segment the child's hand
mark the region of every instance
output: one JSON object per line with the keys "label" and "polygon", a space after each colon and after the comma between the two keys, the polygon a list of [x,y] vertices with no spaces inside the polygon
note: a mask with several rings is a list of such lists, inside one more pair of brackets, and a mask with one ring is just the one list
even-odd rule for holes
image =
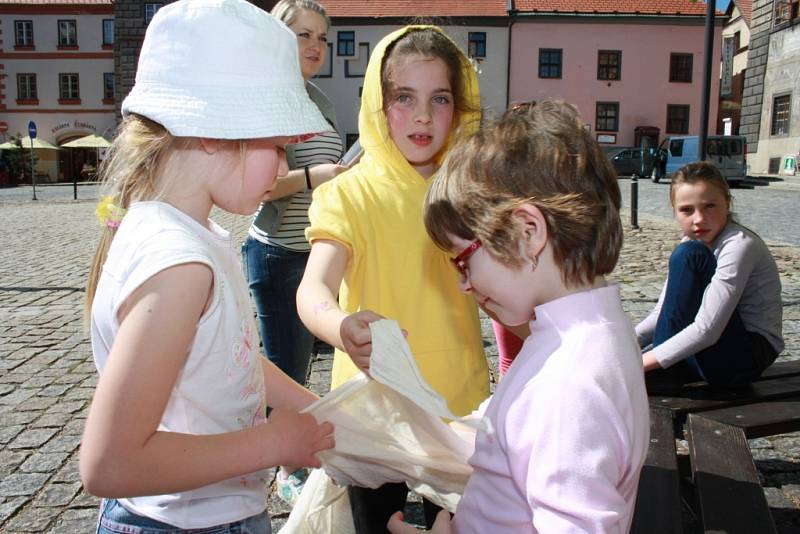
{"label": "child's hand", "polygon": [[276,408],[270,413],[267,426],[271,427],[278,439],[277,446],[280,450],[276,451],[280,459],[277,465],[294,466],[320,467],[322,463],[314,456],[318,452],[333,448],[335,444],[332,424],[328,422],[318,424],[313,416],[309,414],[300,414],[291,410]]}
{"label": "child's hand", "polygon": [[[403,513],[399,511],[392,515],[387,525],[387,529],[393,534],[415,534],[419,532],[416,528],[403,522]],[[445,510],[441,510],[437,515],[431,530],[426,532],[438,534],[450,534],[452,531],[450,520],[451,518],[450,513]]]}
{"label": "child's hand", "polygon": [[371,338],[371,332],[369,328],[369,323],[382,319],[383,317],[369,310],[365,310],[348,315],[342,322],[340,326],[340,336],[345,350],[351,358],[355,365],[364,372],[368,372],[370,356],[372,351]]}

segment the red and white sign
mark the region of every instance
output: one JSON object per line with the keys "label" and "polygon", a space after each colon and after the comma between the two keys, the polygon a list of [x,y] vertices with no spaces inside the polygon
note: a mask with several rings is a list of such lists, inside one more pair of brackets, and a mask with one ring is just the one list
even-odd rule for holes
{"label": "red and white sign", "polygon": [[4,133],[8,131],[8,126],[7,122],[4,121],[0,121],[0,133]]}

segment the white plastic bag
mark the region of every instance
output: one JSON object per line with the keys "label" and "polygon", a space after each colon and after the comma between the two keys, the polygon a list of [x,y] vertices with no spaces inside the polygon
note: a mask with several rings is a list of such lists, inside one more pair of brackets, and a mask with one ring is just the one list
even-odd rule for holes
{"label": "white plastic bag", "polygon": [[[382,320],[371,324],[373,350],[370,367],[374,380],[361,373],[304,410],[319,420],[334,423],[336,444],[334,449],[317,453],[325,472],[336,484],[376,488],[388,482],[405,482],[409,488],[450,512],[454,512],[472,470],[467,461],[474,449],[475,427],[491,430],[482,418],[456,418],[449,410],[445,401],[423,379],[396,321]],[[348,533],[345,526],[324,521],[340,521],[346,514],[352,527],[349,504],[345,488],[334,486],[316,471],[309,477],[314,476],[314,485],[308,481],[281,534],[297,534],[337,532]],[[469,426],[460,426],[458,434],[441,417],[455,419]]]}
{"label": "white plastic bag", "polygon": [[355,530],[348,496],[346,488],[337,486],[332,481],[322,469],[315,469],[309,474],[302,491],[286,523],[281,529],[279,534],[355,534]]}

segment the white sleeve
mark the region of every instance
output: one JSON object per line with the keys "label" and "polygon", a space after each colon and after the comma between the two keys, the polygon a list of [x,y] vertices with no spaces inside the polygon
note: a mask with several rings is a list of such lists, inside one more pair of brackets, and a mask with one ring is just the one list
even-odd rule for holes
{"label": "white sleeve", "polygon": [[683,330],[652,350],[661,367],[665,368],[699,352],[717,342],[737,306],[754,267],[757,252],[752,241],[736,238],[722,245],[717,261],[716,271],[705,290],[700,307],[694,321]]}

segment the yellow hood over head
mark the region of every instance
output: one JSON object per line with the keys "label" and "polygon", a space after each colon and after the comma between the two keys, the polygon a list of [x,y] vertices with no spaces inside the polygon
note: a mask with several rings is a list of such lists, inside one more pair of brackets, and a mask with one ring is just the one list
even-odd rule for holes
{"label": "yellow hood over head", "polygon": [[[370,58],[364,80],[359,118],[359,128],[360,142],[365,151],[359,166],[365,166],[360,171],[366,174],[375,175],[389,174],[402,177],[417,176],[423,179],[408,162],[390,137],[387,119],[385,114],[381,80],[381,73],[387,50],[391,45],[410,32],[425,29],[431,29],[440,33],[449,39],[441,29],[435,26],[417,25],[410,25],[389,34],[378,43]],[[470,111],[456,112],[448,140],[438,156],[441,161],[456,137],[456,133],[465,134],[476,131],[480,122],[480,105],[479,86],[475,70],[466,56],[460,52],[461,70],[458,74],[462,81],[463,98]]]}

